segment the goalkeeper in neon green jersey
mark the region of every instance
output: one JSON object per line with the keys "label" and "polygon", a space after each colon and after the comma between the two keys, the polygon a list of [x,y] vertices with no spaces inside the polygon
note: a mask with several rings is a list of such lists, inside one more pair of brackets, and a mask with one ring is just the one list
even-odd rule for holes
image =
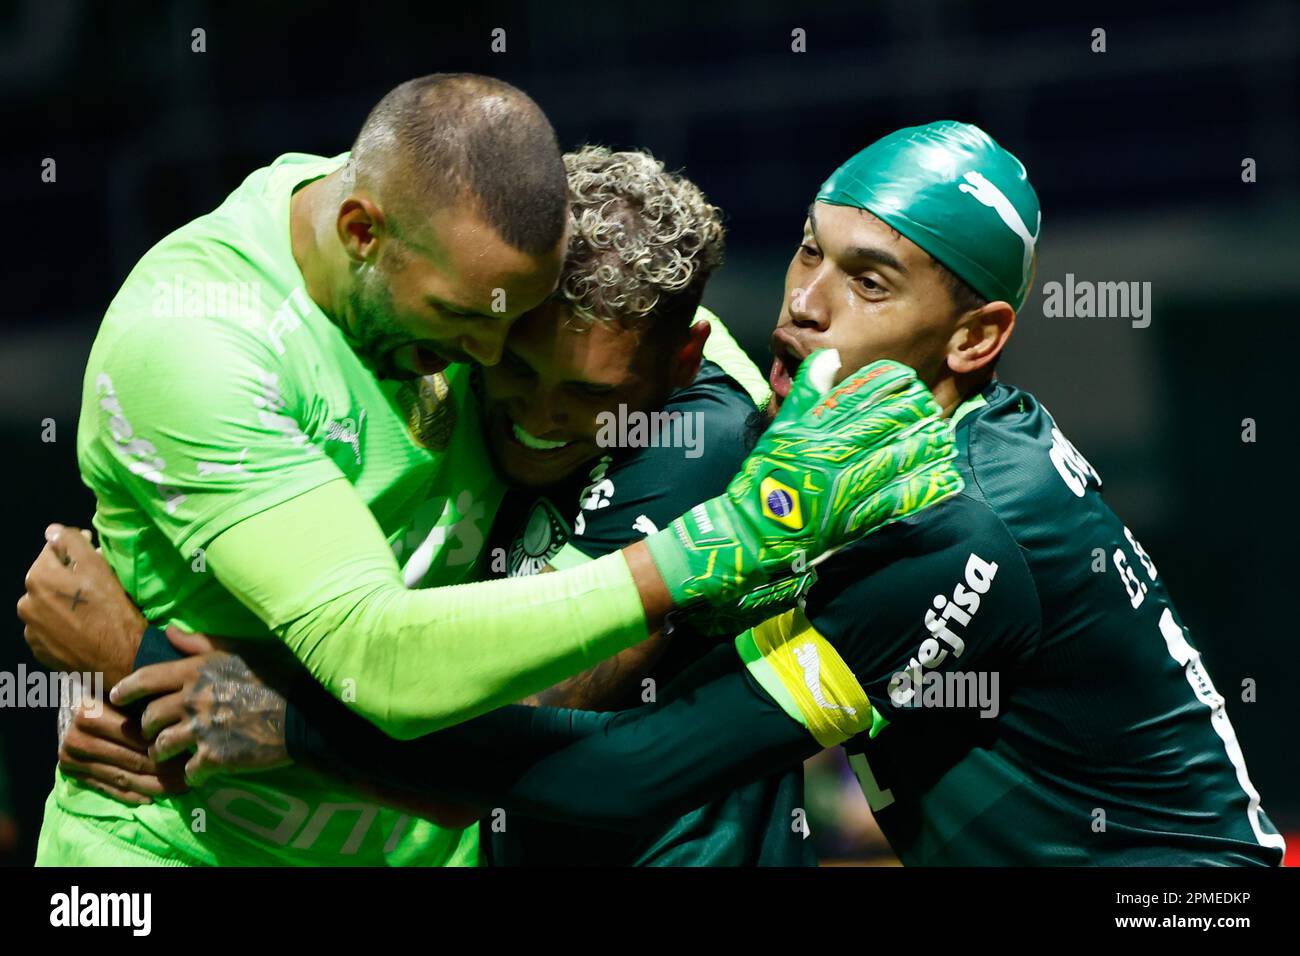
{"label": "goalkeeper in neon green jersey", "polygon": [[[783,444],[756,449],[754,466],[723,495],[648,542],[561,574],[452,589],[406,590],[405,583],[457,580],[453,549],[437,547],[478,508],[490,513],[499,494],[475,430],[462,423],[461,360],[496,363],[510,322],[551,294],[563,256],[566,182],[551,128],[534,104],[506,83],[453,74],[404,83],[375,107],[349,157],[285,156],[253,174],[220,208],[166,237],[142,259],[109,308],[88,362],[78,443],[82,475],[97,495],[96,523],[109,562],[148,617],[287,649],[329,691],[387,734],[406,738],[453,724],[543,688],[643,639],[670,608],[693,600],[725,601],[751,585],[784,572],[794,549],[827,550],[958,490],[951,445],[927,391],[897,366],[846,380],[861,385],[848,399],[822,398],[832,357],[810,373],[774,433]],[[296,769],[258,779],[146,807],[124,808],[59,777],[49,803],[37,860],[47,863],[445,863],[460,850],[407,818],[344,796]],[[798,528],[760,500],[767,478],[783,481],[810,519]],[[409,547],[431,485],[444,496],[441,512],[424,511],[432,549],[414,547],[400,570],[392,549]],[[868,510],[840,515],[825,504],[848,486],[863,494]],[[799,444],[830,449],[819,462],[786,461]],[[61,649],[42,645],[37,656],[57,666]]]}

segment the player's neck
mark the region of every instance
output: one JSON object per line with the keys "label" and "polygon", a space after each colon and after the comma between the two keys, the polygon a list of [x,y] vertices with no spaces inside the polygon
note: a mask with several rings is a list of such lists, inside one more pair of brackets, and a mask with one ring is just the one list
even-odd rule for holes
{"label": "player's neck", "polygon": [[984,390],[994,376],[988,373],[983,373],[977,376],[955,376],[944,378],[932,387],[932,393],[941,409],[944,418],[950,418],[963,403]]}
{"label": "player's neck", "polygon": [[956,379],[951,377],[940,380],[932,388],[932,393],[942,412],[944,418],[950,417],[965,399]]}
{"label": "player's neck", "polygon": [[329,246],[322,242],[322,229],[333,229],[333,213],[329,203],[321,201],[333,194],[332,184],[337,172],[310,183],[295,192],[291,199],[290,224],[292,254],[304,279],[304,285],[308,295],[326,315],[333,317],[334,289],[328,278],[331,271],[326,250]]}

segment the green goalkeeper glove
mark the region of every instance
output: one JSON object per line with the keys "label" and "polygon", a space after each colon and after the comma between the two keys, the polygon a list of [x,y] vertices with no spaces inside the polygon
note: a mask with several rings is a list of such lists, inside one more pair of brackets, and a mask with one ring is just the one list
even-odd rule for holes
{"label": "green goalkeeper glove", "polygon": [[675,626],[685,625],[705,636],[719,638],[731,638],[796,606],[801,606],[811,588],[817,581],[817,571],[813,567],[799,574],[797,562],[795,574],[777,578],[741,595],[738,599],[717,604],[698,603],[683,610],[674,612],[673,622]]}
{"label": "green goalkeeper glove", "polygon": [[910,368],[891,361],[875,361],[831,389],[840,362],[835,350],[822,350],[806,359],[781,410],[723,494],[704,502],[645,540],[675,604],[680,607],[702,600],[714,603],[730,600],[772,578],[789,574],[795,565],[811,567],[842,546],[961,491],[964,483],[952,462],[956,454],[951,431],[932,396]]}

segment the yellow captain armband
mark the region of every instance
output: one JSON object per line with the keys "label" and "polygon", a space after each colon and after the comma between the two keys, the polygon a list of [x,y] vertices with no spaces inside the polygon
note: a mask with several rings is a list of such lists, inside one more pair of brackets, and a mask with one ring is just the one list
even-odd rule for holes
{"label": "yellow captain armband", "polygon": [[751,629],[736,637],[736,647],[749,672],[790,717],[802,724],[824,748],[837,745],[872,727],[876,719],[868,698],[851,670],[828,640],[816,630],[801,609],[794,608]]}

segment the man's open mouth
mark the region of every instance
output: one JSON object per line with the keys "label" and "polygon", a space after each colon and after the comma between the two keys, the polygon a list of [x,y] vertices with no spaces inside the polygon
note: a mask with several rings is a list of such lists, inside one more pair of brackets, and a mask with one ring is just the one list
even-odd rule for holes
{"label": "man's open mouth", "polygon": [[517,424],[511,422],[511,432],[516,441],[527,449],[535,451],[553,451],[566,447],[573,443],[569,441],[556,441],[540,438],[531,434]]}
{"label": "man's open mouth", "polygon": [[788,396],[794,378],[806,355],[800,346],[796,343],[782,330],[778,329],[772,336],[771,347],[774,357],[769,376],[769,383],[775,395],[782,400]]}
{"label": "man's open mouth", "polygon": [[436,352],[422,345],[415,345],[414,350],[415,367],[424,374],[432,374],[444,370],[450,364],[448,360]]}
{"label": "man's open mouth", "polygon": [[405,378],[421,377],[442,372],[454,361],[461,361],[460,358],[449,356],[421,342],[410,342],[397,346],[384,353],[383,366],[392,377]]}

